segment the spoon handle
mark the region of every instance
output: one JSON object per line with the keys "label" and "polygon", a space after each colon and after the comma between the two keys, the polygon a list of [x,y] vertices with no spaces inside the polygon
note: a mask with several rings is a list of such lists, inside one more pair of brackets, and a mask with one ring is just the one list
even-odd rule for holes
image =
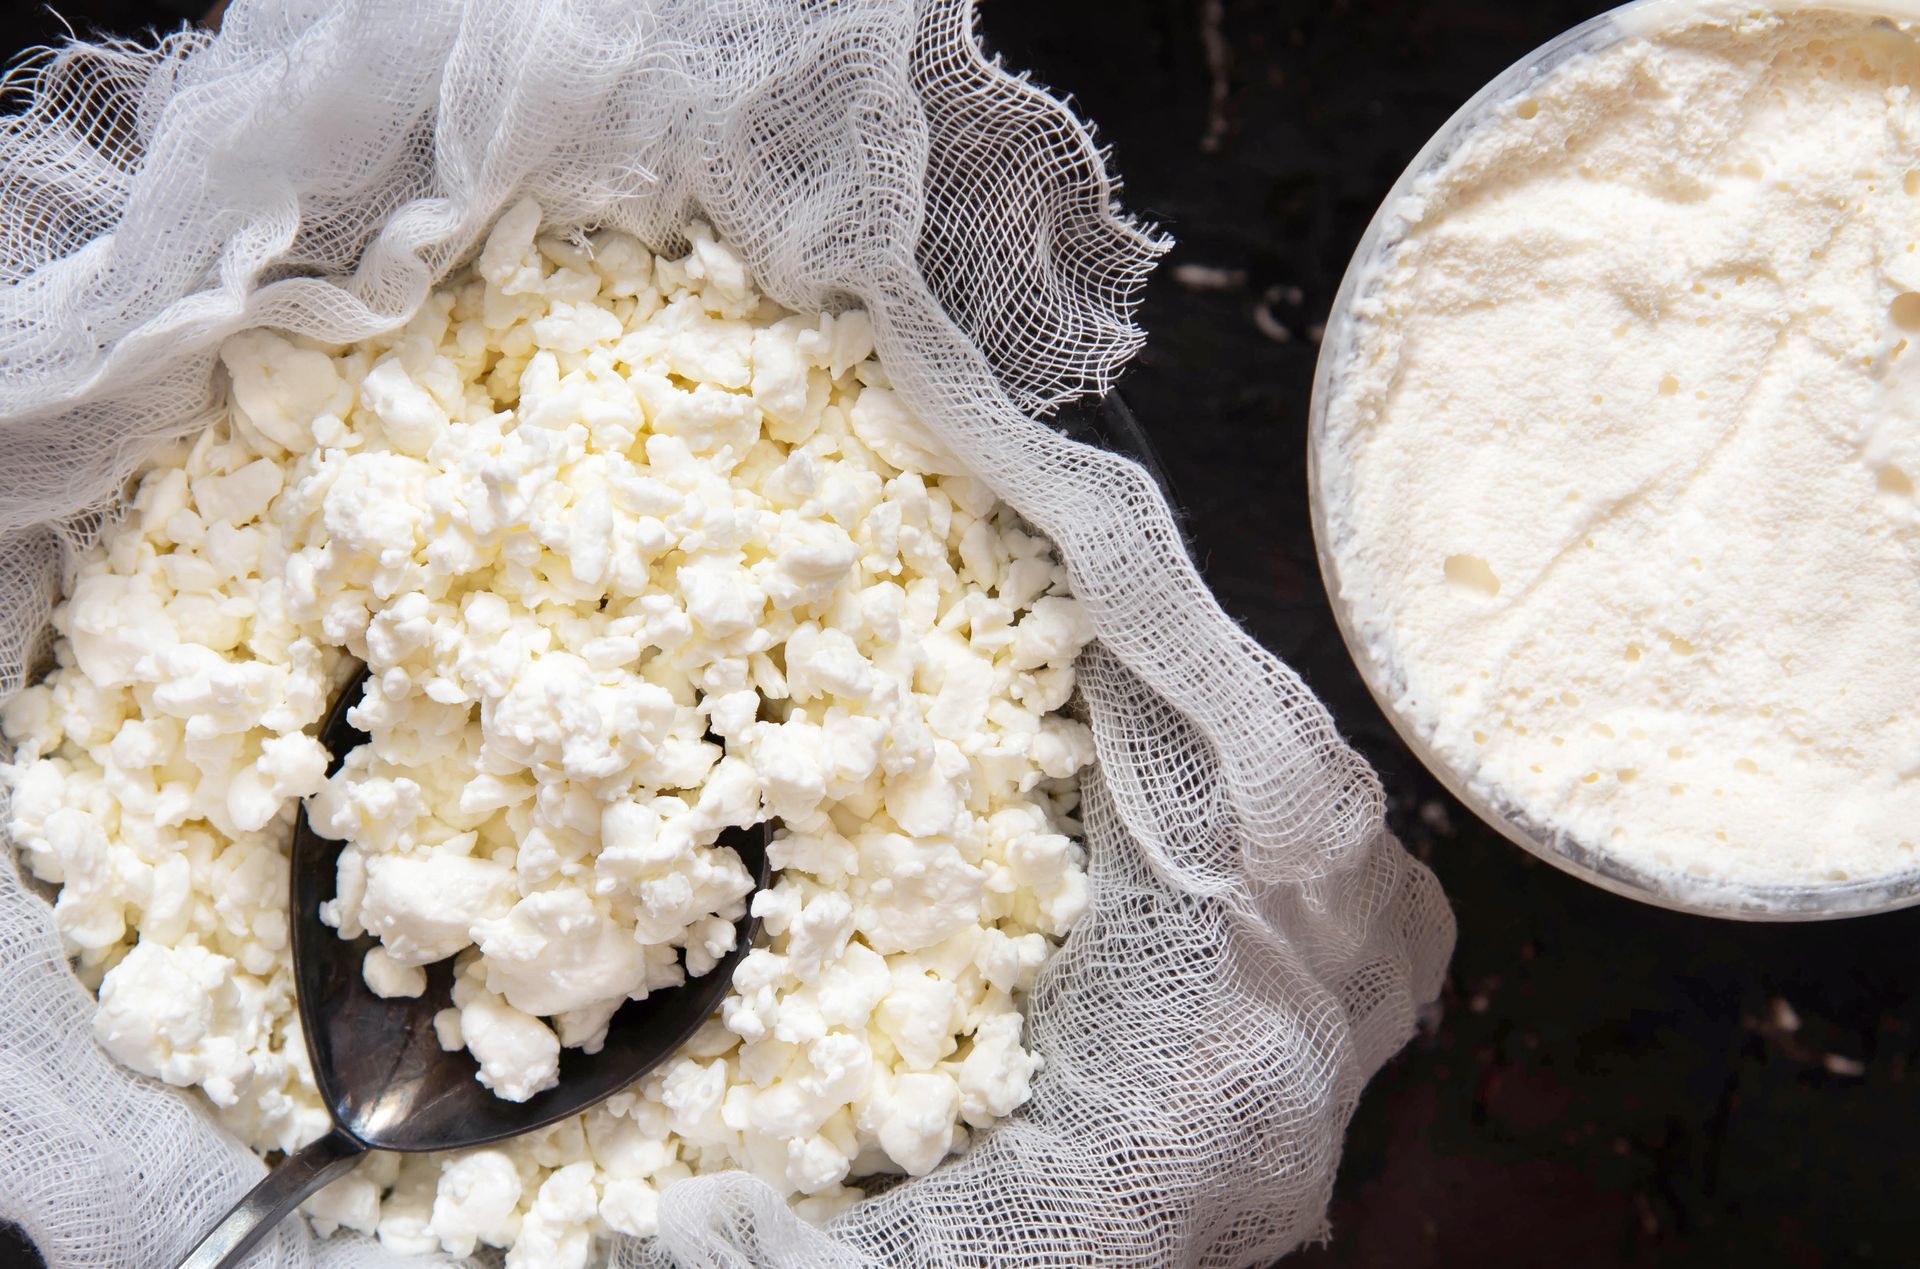
{"label": "spoon handle", "polygon": [[249,1191],[182,1261],[178,1269],[236,1269],[252,1249],[301,1201],[331,1181],[346,1173],[367,1148],[338,1127],[286,1157]]}

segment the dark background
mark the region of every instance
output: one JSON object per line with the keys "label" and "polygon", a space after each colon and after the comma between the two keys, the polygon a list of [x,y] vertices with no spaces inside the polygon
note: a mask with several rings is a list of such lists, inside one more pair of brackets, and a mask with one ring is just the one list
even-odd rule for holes
{"label": "dark background", "polygon": [[[1393,736],[1344,654],[1317,576],[1305,504],[1304,427],[1320,324],[1359,234],[1400,169],[1458,105],[1507,64],[1605,6],[1569,0],[1498,4],[1482,0],[980,0],[980,23],[989,46],[1078,104],[1113,148],[1126,206],[1171,230],[1179,244],[1152,280],[1140,316],[1152,337],[1123,386],[1160,451],[1208,579],[1227,610],[1300,671],[1383,775],[1401,837],[1436,870],[1456,908],[1461,938],[1444,996],[1429,1025],[1368,1089],[1352,1126],[1331,1216],[1332,1242],[1288,1262],[1306,1267],[1747,1265],[1911,1265],[1916,1186],[1905,1170],[1907,1134],[1920,1127],[1920,1082],[1908,1076],[1920,1022],[1908,954],[1920,939],[1920,911],[1816,926],[1751,926],[1669,914],[1609,896],[1533,861],[1454,804]],[[80,33],[134,34],[204,7],[70,2],[62,10]],[[57,36],[60,25],[45,13],[16,18],[0,43],[17,48]]]}

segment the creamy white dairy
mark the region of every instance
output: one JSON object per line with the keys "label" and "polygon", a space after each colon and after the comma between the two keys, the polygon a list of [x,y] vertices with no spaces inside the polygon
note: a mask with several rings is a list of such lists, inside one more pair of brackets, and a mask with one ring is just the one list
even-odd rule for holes
{"label": "creamy white dairy", "polygon": [[[1027,1099],[1041,1058],[1024,1047],[1019,999],[1087,902],[1074,777],[1093,757],[1090,731],[1062,713],[1089,630],[1059,562],[909,412],[876,359],[866,314],[797,316],[760,297],[738,257],[696,224],[686,257],[658,258],[627,236],[541,237],[529,202],[503,214],[478,261],[393,335],[337,350],[248,331],[221,350],[233,384],[232,416],[154,457],[122,518],[78,559],[50,674],[5,709],[7,829],[37,877],[62,885],[53,915],[83,975],[100,985],[97,1038],[129,1068],[205,1092],[229,1127],[257,1150],[292,1149],[326,1130],[293,1005],[287,918],[287,838],[300,797],[318,829],[346,841],[328,922],[379,937],[362,970],[381,997],[420,995],[425,965],[457,956],[452,1004],[434,1017],[441,1045],[471,1054],[477,1079],[501,1098],[521,1101],[557,1082],[563,1047],[595,1048],[621,1002],[708,971],[731,949],[751,879],[718,834],[776,817],[773,884],[751,898],[765,934],[741,961],[726,1005],[673,1059],[588,1114],[465,1156],[375,1156],[306,1204],[319,1228],[358,1228],[400,1252],[507,1247],[506,1269],[580,1269],[604,1235],[653,1233],[660,1190],[694,1174],[748,1169],[818,1219],[860,1197],[848,1180],[885,1171],[925,1172]],[[313,732],[348,665],[343,648],[371,671],[351,718],[370,735],[331,778]]]}
{"label": "creamy white dairy", "polygon": [[1410,224],[1356,308],[1355,354],[1336,379],[1320,456],[1328,546],[1352,625],[1400,714],[1474,786],[1521,817],[1647,871],[1751,883],[1817,884],[1883,875],[1920,864],[1920,577],[1915,490],[1920,468],[1920,294],[1920,50],[1911,27],[1850,12],[1664,5],[1644,13],[1626,43],[1570,61],[1496,114],[1420,184],[1402,209]]}

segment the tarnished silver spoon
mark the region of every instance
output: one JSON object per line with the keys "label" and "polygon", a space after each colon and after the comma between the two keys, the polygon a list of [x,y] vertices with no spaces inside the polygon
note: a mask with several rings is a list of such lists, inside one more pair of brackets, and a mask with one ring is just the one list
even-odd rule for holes
{"label": "tarnished silver spoon", "polygon": [[[678,1050],[723,1001],[737,965],[757,935],[759,920],[746,914],[737,922],[735,948],[707,974],[623,1005],[613,1018],[601,1051],[562,1050],[558,1084],[518,1104],[499,1099],[477,1082],[474,1059],[463,1050],[442,1051],[433,1022],[435,1013],[451,1004],[452,962],[428,967],[428,987],[419,998],[381,999],[363,982],[362,961],[377,941],[369,935],[346,941],[319,919],[319,907],[334,896],[340,842],[322,838],[311,827],[303,808],[294,831],[291,865],[291,937],[298,1007],[315,1081],[334,1126],[327,1134],[286,1157],[231,1210],[181,1263],[180,1269],[227,1269],[240,1264],[250,1250],[306,1197],[347,1172],[368,1149],[416,1152],[474,1147],[530,1131],[578,1113],[621,1090]],[[347,711],[360,698],[364,671],[337,698],[320,734],[336,766],[367,737],[347,721]],[[768,845],[771,823],[723,833],[720,843],[734,849],[760,889],[769,885]]]}

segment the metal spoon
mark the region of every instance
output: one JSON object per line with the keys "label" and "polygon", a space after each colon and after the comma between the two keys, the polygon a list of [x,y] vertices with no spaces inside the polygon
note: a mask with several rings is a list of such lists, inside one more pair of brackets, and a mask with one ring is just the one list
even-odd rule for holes
{"label": "metal spoon", "polygon": [[[375,938],[342,939],[319,919],[319,906],[334,896],[340,842],[322,838],[311,828],[303,807],[294,830],[291,867],[291,934],[298,1006],[315,1082],[335,1125],[330,1132],[281,1160],[182,1261],[179,1269],[230,1269],[307,1196],[346,1173],[369,1148],[413,1153],[474,1147],[529,1131],[578,1113],[622,1089],[670,1056],[717,1010],[760,922],[746,915],[737,922],[735,948],[708,973],[619,1008],[598,1054],[562,1049],[558,1084],[518,1104],[500,1099],[477,1082],[475,1062],[465,1050],[442,1051],[433,1023],[435,1013],[451,1004],[452,962],[428,966],[428,989],[417,999],[381,999],[366,988],[361,965]],[[368,738],[346,720],[366,678],[364,669],[337,698],[320,734],[337,767],[348,751]],[[768,845],[771,823],[722,834],[762,889],[769,885]]]}

